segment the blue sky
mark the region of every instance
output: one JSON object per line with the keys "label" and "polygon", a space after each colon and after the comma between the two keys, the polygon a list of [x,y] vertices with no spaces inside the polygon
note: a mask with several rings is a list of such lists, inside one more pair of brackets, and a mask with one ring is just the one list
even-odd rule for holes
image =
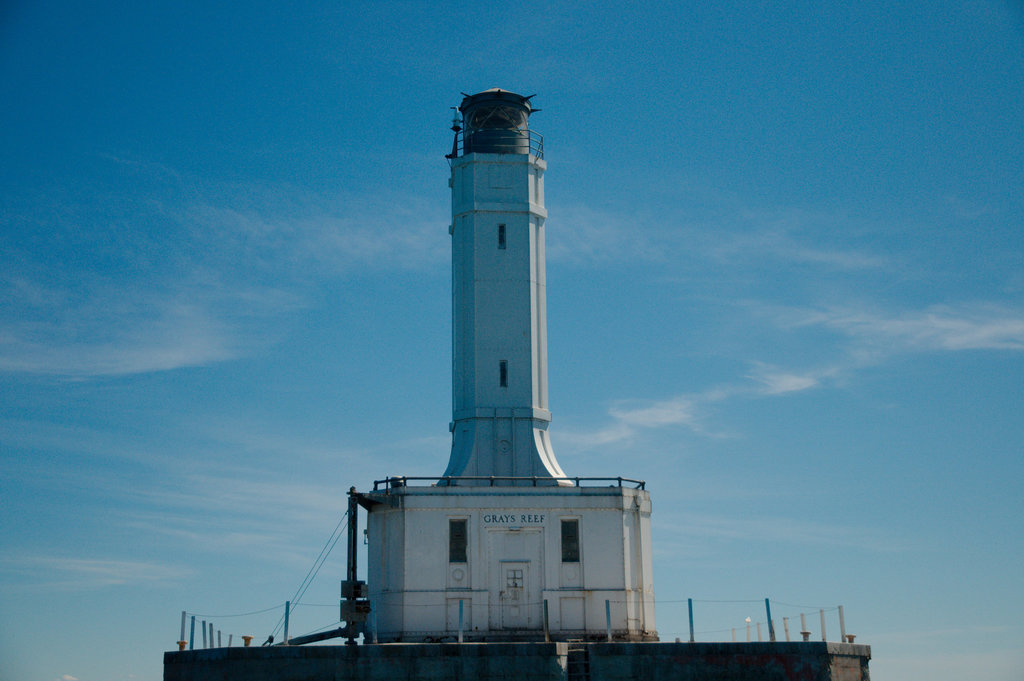
{"label": "blue sky", "polygon": [[[654,504],[655,580],[661,638],[687,637],[685,598],[694,598],[698,640],[725,640],[770,597],[778,619],[844,606],[847,630],[872,647],[875,679],[1015,679],[1022,667],[1024,420],[1024,12],[1019,2],[800,3],[388,3],[78,3],[13,1],[0,10],[0,643],[0,679],[15,681],[156,681],[185,609],[235,636],[268,635],[345,509],[344,491],[390,474],[439,475],[447,463],[450,413],[449,110],[466,93],[497,86],[538,97],[533,125],[546,139],[551,435],[557,457],[568,474],[646,478]],[[292,616],[293,635],[332,624],[345,556],[337,549]]]}

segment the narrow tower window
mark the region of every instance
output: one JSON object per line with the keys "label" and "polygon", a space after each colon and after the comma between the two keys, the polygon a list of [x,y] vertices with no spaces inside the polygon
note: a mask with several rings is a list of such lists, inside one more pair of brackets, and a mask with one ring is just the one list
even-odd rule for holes
{"label": "narrow tower window", "polygon": [[468,541],[467,524],[467,520],[463,519],[449,519],[449,563],[467,563],[467,547]]}
{"label": "narrow tower window", "polygon": [[506,224],[499,224],[497,236],[498,244],[498,249],[506,249]]}
{"label": "narrow tower window", "polygon": [[508,362],[505,360],[501,360],[499,363],[499,383],[500,387],[508,387]]}
{"label": "narrow tower window", "polygon": [[561,522],[561,556],[562,562],[579,562],[579,523],[578,519],[563,519]]}

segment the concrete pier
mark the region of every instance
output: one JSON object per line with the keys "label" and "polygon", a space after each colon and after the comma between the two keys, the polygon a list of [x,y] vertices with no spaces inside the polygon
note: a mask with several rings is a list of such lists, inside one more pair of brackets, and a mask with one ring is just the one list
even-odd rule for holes
{"label": "concrete pier", "polygon": [[349,646],[278,646],[254,648],[222,648],[164,653],[164,681],[470,681],[634,681],[640,678],[655,681],[869,681],[870,646],[823,642],[691,643],[550,643],[389,644]]}

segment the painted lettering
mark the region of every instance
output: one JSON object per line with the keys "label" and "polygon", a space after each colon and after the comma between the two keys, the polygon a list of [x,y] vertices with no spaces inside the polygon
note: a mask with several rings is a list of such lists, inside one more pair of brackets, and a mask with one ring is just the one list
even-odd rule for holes
{"label": "painted lettering", "polygon": [[535,513],[514,513],[510,511],[503,513],[486,513],[481,517],[485,524],[509,524],[532,525],[543,524],[545,521],[545,514]]}

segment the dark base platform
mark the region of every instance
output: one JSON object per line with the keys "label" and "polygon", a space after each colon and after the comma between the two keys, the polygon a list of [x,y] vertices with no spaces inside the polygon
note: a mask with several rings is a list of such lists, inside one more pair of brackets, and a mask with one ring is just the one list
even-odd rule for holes
{"label": "dark base platform", "polygon": [[633,681],[638,678],[659,681],[869,681],[870,646],[856,644],[816,642],[737,643],[550,643],[387,644],[347,646],[290,646],[222,648],[164,653],[164,681],[547,681]]}

